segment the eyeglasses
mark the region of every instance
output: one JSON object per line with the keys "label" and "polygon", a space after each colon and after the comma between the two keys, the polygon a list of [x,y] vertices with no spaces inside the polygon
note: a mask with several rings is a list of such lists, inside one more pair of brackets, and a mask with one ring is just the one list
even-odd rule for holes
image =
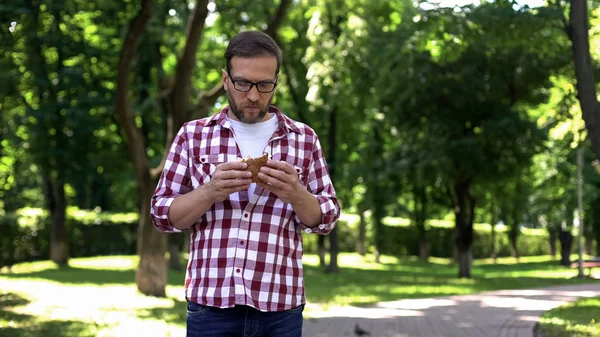
{"label": "eyeglasses", "polygon": [[231,75],[228,69],[227,73],[235,89],[242,92],[249,92],[255,85],[259,93],[269,93],[273,91],[277,85],[277,81],[273,82],[265,81],[257,82],[253,82],[245,80],[234,80]]}

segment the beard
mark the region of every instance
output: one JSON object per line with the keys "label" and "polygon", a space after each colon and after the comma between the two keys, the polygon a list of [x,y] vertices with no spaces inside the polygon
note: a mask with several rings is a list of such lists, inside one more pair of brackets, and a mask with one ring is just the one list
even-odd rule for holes
{"label": "beard", "polygon": [[[233,114],[240,122],[248,124],[255,124],[261,122],[267,113],[271,104],[274,95],[271,96],[267,103],[263,106],[261,106],[257,103],[238,104],[228,91],[227,94],[228,101],[230,106],[230,110]],[[258,111],[244,111],[248,108],[258,109]]]}

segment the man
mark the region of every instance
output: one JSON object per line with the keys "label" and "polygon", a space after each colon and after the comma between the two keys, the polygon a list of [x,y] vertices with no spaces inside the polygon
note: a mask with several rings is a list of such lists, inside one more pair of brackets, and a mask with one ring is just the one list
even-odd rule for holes
{"label": "man", "polygon": [[[191,229],[190,253],[185,282],[185,295],[188,302],[187,321],[187,336],[265,336],[282,337],[302,336],[302,315],[305,299],[302,265],[302,232],[324,234],[331,232],[340,214],[340,208],[318,137],[310,127],[290,119],[271,104],[277,84],[283,54],[274,40],[262,32],[249,31],[238,34],[231,40],[225,52],[226,68],[222,72],[222,80],[230,104],[214,116],[186,123],[175,137],[163,172],[152,200],[151,216],[157,229],[162,232],[174,232]],[[257,176],[262,182],[253,183],[246,164],[238,158],[258,157],[267,152],[270,158]]]}

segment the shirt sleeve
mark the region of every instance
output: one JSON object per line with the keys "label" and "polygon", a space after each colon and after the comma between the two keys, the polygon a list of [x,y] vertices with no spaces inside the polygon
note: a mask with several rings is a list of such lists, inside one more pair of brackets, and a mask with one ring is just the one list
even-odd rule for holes
{"label": "shirt sleeve", "polygon": [[302,222],[296,213],[295,219],[300,228],[307,233],[312,233],[325,235],[329,233],[335,228],[337,221],[340,217],[341,209],[334,187],[329,174],[329,170],[319,141],[315,135],[315,142],[313,148],[311,164],[308,174],[307,189],[311,193],[316,197],[320,205],[322,216],[321,224],[315,227],[308,227]]}
{"label": "shirt sleeve", "polygon": [[191,182],[188,167],[188,142],[185,132],[186,124],[178,132],[174,139],[168,154],[166,162],[155,191],[151,199],[151,218],[155,227],[158,231],[170,233],[175,232],[181,232],[182,230],[175,228],[171,223],[168,217],[170,207],[175,198],[192,190]]}

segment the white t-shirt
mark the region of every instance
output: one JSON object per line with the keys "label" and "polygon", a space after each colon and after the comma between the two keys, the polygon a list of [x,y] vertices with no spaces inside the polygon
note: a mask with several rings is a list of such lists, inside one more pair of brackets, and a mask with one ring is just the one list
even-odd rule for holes
{"label": "white t-shirt", "polygon": [[[264,153],[269,140],[278,127],[278,120],[275,114],[270,113],[271,117],[266,121],[253,124],[248,124],[228,118],[229,121],[233,129],[234,137],[242,155],[242,158],[249,156],[253,158],[262,156]],[[252,183],[248,191],[250,199],[252,197],[256,184]]]}

